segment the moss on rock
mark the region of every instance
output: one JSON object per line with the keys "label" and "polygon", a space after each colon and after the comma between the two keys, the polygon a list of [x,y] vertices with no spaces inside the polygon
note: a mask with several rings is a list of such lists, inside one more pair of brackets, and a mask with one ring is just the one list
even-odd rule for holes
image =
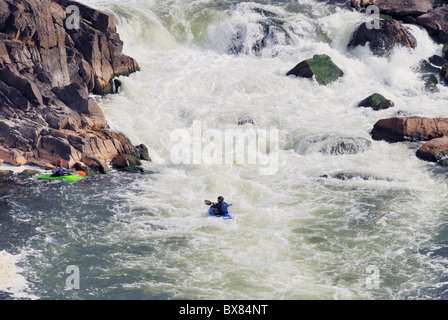
{"label": "moss on rock", "polygon": [[369,107],[376,111],[378,110],[387,109],[394,106],[394,102],[391,100],[387,99],[382,95],[378,93],[375,93],[365,99],[361,102],[359,103],[358,107]]}
{"label": "moss on rock", "polygon": [[298,77],[312,78],[314,76],[317,82],[321,85],[326,85],[331,83],[335,81],[339,78],[344,75],[343,71],[336,65],[334,64],[332,60],[328,55],[323,54],[321,55],[316,55],[311,59],[304,60],[286,74],[289,75],[294,75]]}

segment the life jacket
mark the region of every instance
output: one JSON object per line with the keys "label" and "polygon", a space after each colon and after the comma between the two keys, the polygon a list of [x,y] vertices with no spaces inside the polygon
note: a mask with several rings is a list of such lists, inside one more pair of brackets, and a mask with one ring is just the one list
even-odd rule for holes
{"label": "life jacket", "polygon": [[219,202],[211,206],[216,216],[217,215],[222,215],[227,213],[228,204],[227,203],[223,201],[224,202],[220,203]]}

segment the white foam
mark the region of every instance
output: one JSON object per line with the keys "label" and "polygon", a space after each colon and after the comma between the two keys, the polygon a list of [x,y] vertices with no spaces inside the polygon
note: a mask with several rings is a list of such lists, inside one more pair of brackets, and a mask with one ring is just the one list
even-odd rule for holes
{"label": "white foam", "polygon": [[24,299],[37,299],[37,297],[26,292],[28,288],[28,284],[26,278],[20,274],[23,270],[15,264],[23,257],[20,255],[11,255],[4,250],[0,252],[0,291],[6,292],[12,294],[13,298]]}

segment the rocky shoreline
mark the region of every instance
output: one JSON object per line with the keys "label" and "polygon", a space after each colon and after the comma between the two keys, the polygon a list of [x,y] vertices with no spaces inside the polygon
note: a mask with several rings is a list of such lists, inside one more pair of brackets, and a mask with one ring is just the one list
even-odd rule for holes
{"label": "rocky shoreline", "polygon": [[[123,43],[116,31],[115,16],[91,8],[76,1],[62,0],[5,0],[0,3],[0,158],[4,163],[16,166],[31,165],[43,167],[46,162],[54,162],[59,158],[64,160],[64,166],[81,170],[92,170],[104,174],[108,169],[107,162],[116,158],[120,168],[126,165],[128,156],[131,160],[149,159],[145,145],[136,147],[122,134],[110,130],[102,110],[90,94],[104,95],[112,92],[115,76],[128,75],[140,69],[136,60],[123,54]],[[71,11],[66,8],[74,4],[80,11],[79,25],[72,27],[68,26]]]}
{"label": "rocky shoreline", "polygon": [[[108,124],[100,107],[89,94],[101,95],[113,93],[117,76],[130,74],[141,69],[136,60],[123,54],[123,43],[117,33],[115,17],[72,0],[5,0],[0,3],[0,162],[16,166],[31,165],[44,167],[46,162],[54,162],[59,158],[63,159],[66,167],[94,172],[105,173],[109,170],[108,163],[120,170],[141,171],[140,160],[150,160],[146,146],[134,146],[123,134],[109,130]],[[363,12],[369,5],[376,5],[382,14],[379,29],[367,28],[365,23],[360,23],[353,32],[346,50],[368,44],[373,54],[388,57],[395,46],[403,46],[412,50],[418,46],[418,42],[402,23],[413,23],[425,28],[435,41],[444,45],[442,55],[430,57],[415,68],[425,82],[425,88],[430,92],[438,91],[438,85],[448,85],[448,0],[326,0]],[[405,141],[420,141],[425,143],[416,153],[420,159],[448,166],[448,118],[431,119],[404,116],[380,120],[375,124],[371,133],[373,139],[392,142]],[[314,79],[321,85],[327,85],[345,74],[328,56],[316,54],[313,58],[302,61],[286,74]],[[371,96],[360,100],[358,107],[366,107],[378,110],[394,107],[394,102],[373,91]],[[67,24],[73,16],[68,7],[74,5],[80,10],[79,24],[76,28]]]}

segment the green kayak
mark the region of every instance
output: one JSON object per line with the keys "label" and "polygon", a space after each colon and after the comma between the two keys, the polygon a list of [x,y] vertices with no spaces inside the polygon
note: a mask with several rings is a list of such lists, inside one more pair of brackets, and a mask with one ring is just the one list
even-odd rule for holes
{"label": "green kayak", "polygon": [[60,176],[56,177],[52,177],[52,175],[51,174],[47,174],[45,175],[39,175],[38,177],[39,179],[54,180],[65,180],[69,182],[73,182],[78,181],[83,179],[83,177],[76,175],[73,174],[69,175]]}

